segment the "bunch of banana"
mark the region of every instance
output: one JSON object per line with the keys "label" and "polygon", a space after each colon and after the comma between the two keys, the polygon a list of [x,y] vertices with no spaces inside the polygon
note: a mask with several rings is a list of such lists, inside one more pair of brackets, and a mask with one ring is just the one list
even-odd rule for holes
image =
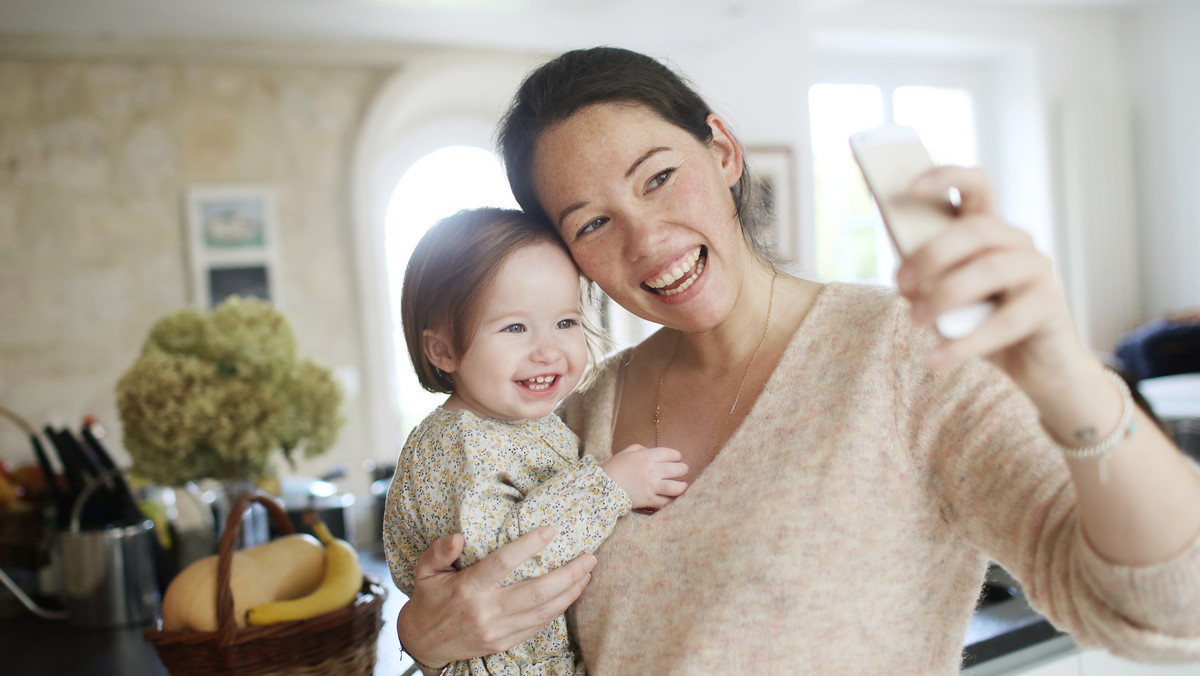
{"label": "bunch of banana", "polygon": [[326,563],[324,577],[320,585],[308,595],[293,599],[261,604],[250,608],[247,612],[247,624],[252,625],[263,625],[306,619],[348,606],[355,600],[362,585],[363,574],[357,553],[351,545],[343,540],[334,538],[324,523],[311,514],[305,516],[314,533],[324,546]]}

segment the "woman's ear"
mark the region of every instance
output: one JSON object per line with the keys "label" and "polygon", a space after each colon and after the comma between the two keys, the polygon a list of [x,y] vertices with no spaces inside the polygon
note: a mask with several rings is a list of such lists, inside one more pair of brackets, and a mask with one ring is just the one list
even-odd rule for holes
{"label": "woman's ear", "polygon": [[427,359],[438,369],[446,373],[454,373],[457,368],[457,363],[451,343],[443,333],[427,329],[422,332],[422,349]]}
{"label": "woman's ear", "polygon": [[713,135],[711,146],[719,161],[727,183],[727,187],[732,187],[740,180],[744,169],[742,149],[721,118],[714,114],[710,114],[707,119]]}

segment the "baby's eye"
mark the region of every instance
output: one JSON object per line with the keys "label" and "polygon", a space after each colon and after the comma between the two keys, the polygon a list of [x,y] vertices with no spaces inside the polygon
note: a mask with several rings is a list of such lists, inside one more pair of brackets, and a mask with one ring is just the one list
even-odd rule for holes
{"label": "baby's eye", "polygon": [[578,320],[572,319],[564,319],[557,322],[556,328],[561,329],[569,329],[579,324]]}
{"label": "baby's eye", "polygon": [[675,168],[668,168],[651,178],[647,185],[647,190],[653,190],[662,185],[671,175],[675,170]]}
{"label": "baby's eye", "polygon": [[597,229],[609,221],[609,219],[605,217],[599,217],[586,223],[578,230],[576,235],[577,237],[588,233]]}
{"label": "baby's eye", "polygon": [[519,323],[515,323],[506,326],[500,331],[508,333],[522,333],[526,331],[525,325]]}

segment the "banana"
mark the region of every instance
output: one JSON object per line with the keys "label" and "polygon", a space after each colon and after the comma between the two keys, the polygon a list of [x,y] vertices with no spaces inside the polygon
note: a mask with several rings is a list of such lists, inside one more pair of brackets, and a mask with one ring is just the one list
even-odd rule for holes
{"label": "banana", "polygon": [[357,552],[344,540],[334,538],[324,523],[314,519],[312,526],[314,533],[325,546],[326,567],[324,577],[320,585],[308,595],[293,599],[262,604],[250,608],[247,612],[247,624],[256,626],[306,619],[348,606],[355,600],[362,584],[363,574]]}

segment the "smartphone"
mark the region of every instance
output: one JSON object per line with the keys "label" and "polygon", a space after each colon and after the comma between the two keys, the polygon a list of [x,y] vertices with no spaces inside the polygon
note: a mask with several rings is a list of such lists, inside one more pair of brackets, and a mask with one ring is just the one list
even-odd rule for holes
{"label": "smartphone", "polygon": [[[952,226],[956,210],[949,194],[937,200],[917,200],[910,196],[909,188],[917,176],[936,167],[914,129],[900,125],[886,125],[878,128],[857,132],[850,137],[850,147],[880,213],[890,239],[899,256],[903,259],[944,228]],[[974,331],[988,316],[994,308],[993,302],[984,301],[945,312],[936,321],[937,330],[948,339],[960,338]]]}

